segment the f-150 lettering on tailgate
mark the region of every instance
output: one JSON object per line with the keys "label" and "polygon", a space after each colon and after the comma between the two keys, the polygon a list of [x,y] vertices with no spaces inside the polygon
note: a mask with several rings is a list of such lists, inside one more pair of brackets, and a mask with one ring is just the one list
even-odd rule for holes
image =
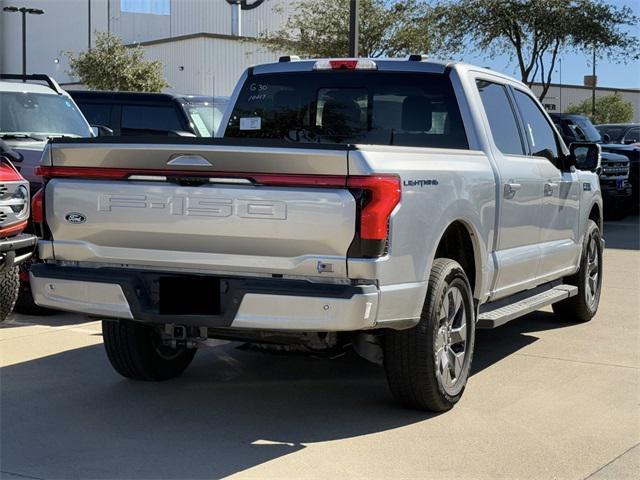
{"label": "f-150 lettering on tailgate", "polygon": [[285,202],[244,199],[229,199],[201,196],[194,197],[179,195],[166,196],[154,195],[134,195],[100,194],[98,200],[98,211],[112,211],[116,209],[145,209],[164,210],[172,215],[218,217],[229,217],[233,215],[242,218],[281,220],[286,219],[287,215]]}

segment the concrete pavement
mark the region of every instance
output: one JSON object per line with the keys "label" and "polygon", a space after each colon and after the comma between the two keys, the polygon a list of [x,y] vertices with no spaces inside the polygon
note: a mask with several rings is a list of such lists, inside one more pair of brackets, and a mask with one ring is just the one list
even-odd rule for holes
{"label": "concrete pavement", "polygon": [[99,323],[66,314],[40,318],[16,316],[0,329],[0,467],[2,478],[219,478],[303,478],[592,479],[640,479],[640,245],[638,216],[606,224],[605,281],[599,313],[589,324],[575,325],[563,322],[545,309],[495,330],[479,332],[473,373],[462,401],[449,413],[433,415],[398,408],[390,399],[383,370],[352,355],[331,361],[297,356],[283,356],[240,350],[232,343],[199,351],[194,363],[180,379],[163,383],[138,383],[122,379],[110,368],[103,350]]}

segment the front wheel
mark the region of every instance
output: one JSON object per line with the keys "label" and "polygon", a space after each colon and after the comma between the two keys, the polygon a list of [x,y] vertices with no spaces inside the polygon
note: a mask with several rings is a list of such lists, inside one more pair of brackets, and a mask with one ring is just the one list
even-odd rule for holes
{"label": "front wheel", "polygon": [[157,329],[151,326],[127,320],[119,321],[102,321],[102,327],[104,344],[108,358],[114,369],[124,377],[136,380],[149,380],[156,381],[167,380],[180,375],[188,367],[197,350],[184,347],[173,348],[162,343],[160,335]]}
{"label": "front wheel", "polygon": [[600,230],[594,221],[588,220],[582,252],[580,267],[577,273],[565,279],[565,283],[579,287],[577,295],[556,303],[552,307],[555,314],[566,320],[577,322],[586,322],[595,316],[598,309],[602,283],[603,249]]}
{"label": "front wheel", "polygon": [[385,336],[384,359],[389,387],[394,397],[403,404],[415,408],[439,412],[452,408],[462,396],[470,371],[475,339],[475,313],[471,288],[465,272],[456,261],[448,259],[435,259],[430,276],[427,293],[419,325],[407,330],[389,331]]}
{"label": "front wheel", "polygon": [[3,322],[12,312],[18,297],[19,283],[19,278],[18,267],[14,267],[0,274],[0,322]]}

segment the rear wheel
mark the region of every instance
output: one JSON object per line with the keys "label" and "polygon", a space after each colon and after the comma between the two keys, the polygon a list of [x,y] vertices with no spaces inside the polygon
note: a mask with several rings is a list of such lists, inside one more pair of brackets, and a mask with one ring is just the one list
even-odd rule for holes
{"label": "rear wheel", "polygon": [[116,371],[124,377],[136,380],[152,380],[156,381],[167,380],[178,376],[188,367],[197,350],[184,347],[172,348],[162,343],[159,331],[154,327],[127,320],[119,321],[103,321],[102,325],[104,345],[110,362]]}
{"label": "rear wheel", "polygon": [[0,322],[2,322],[12,313],[18,297],[19,283],[19,278],[18,267],[13,267],[0,275]]}
{"label": "rear wheel", "polygon": [[579,287],[577,295],[552,305],[554,313],[566,320],[577,322],[586,322],[595,316],[598,308],[601,291],[602,279],[603,252],[600,229],[594,221],[588,220],[579,271],[570,277],[565,278],[565,283]]}
{"label": "rear wheel", "polygon": [[449,259],[435,259],[431,273],[427,294],[419,324],[411,329],[399,331],[390,331],[386,334],[384,360],[389,386],[394,398],[411,407],[433,411],[446,411],[458,402],[462,395],[469,375],[475,339],[475,314],[471,289],[465,272],[457,262]]}

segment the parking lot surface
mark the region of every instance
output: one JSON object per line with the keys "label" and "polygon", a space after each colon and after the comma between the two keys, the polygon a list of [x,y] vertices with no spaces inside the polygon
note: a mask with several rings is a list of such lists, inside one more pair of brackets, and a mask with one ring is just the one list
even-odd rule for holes
{"label": "parking lot surface", "polygon": [[473,373],[462,401],[450,412],[436,415],[402,409],[394,404],[387,389],[383,370],[353,355],[331,360],[292,355],[275,355],[241,349],[234,342],[200,350],[193,364],[180,379],[161,383],[128,382],[112,370],[103,351],[100,323],[67,314],[44,317],[15,316],[0,329],[0,468],[3,478],[198,478],[422,478],[638,479],[640,475],[640,245],[638,216],[605,225],[606,250],[604,287],[598,316],[588,324],[574,325],[562,321],[545,309],[492,331],[481,331],[477,339]]}

